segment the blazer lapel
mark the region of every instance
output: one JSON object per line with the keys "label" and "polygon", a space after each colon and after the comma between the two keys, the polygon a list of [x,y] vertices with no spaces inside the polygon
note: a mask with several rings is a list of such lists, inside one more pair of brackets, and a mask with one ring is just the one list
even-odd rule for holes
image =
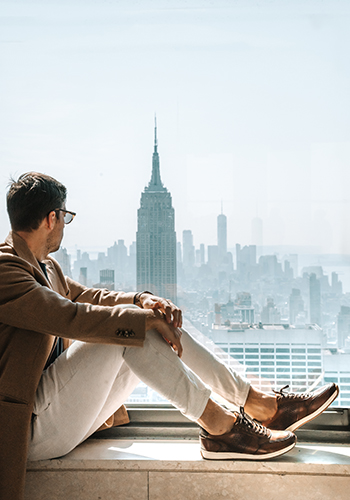
{"label": "blazer lapel", "polygon": [[52,287],[41,268],[37,260],[29,248],[27,244],[24,239],[15,232],[11,231],[7,237],[5,241],[9,246],[13,247],[17,256],[23,259],[33,267],[35,277],[39,283],[49,288],[53,288]]}

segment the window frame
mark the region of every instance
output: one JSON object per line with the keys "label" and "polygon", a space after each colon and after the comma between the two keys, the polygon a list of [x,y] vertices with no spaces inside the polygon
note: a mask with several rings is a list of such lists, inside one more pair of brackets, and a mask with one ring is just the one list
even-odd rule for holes
{"label": "window frame", "polygon": [[[108,439],[112,438],[157,439],[198,439],[199,427],[196,423],[189,420],[177,409],[173,405],[164,403],[155,404],[153,403],[144,404],[136,403],[128,403],[126,406],[130,419],[130,423],[120,426],[107,429],[94,434],[94,438]],[[350,444],[350,412],[349,408],[341,407],[329,408],[316,418],[296,431],[298,442],[307,442],[335,444],[335,443],[346,444]]]}

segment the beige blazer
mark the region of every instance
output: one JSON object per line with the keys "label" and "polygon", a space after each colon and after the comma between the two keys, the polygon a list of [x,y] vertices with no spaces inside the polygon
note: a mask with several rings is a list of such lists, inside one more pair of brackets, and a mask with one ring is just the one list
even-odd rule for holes
{"label": "beige blazer", "polygon": [[[132,303],[134,294],[97,289],[89,289],[70,279],[63,276],[61,268],[54,259],[48,258],[45,262],[49,279],[48,281],[26,243],[18,234],[11,232],[0,248],[0,496],[1,500],[23,500],[23,495],[30,424],[35,393],[44,367],[55,341],[56,335],[66,339],[76,339],[88,342],[125,345],[130,346],[142,346],[145,335],[145,316],[142,309],[120,309],[117,304]],[[111,425],[112,417],[107,425]]]}

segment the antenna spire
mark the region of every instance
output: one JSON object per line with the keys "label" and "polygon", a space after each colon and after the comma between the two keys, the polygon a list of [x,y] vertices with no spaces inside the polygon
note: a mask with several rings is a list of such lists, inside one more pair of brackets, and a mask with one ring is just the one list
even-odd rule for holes
{"label": "antenna spire", "polygon": [[157,148],[158,144],[157,139],[157,126],[156,113],[155,115],[155,128],[154,145],[154,151],[157,152]]}
{"label": "antenna spire", "polygon": [[157,139],[157,127],[156,114],[155,117],[154,140],[154,149],[152,161],[152,172],[151,179],[147,188],[146,189],[150,191],[166,191],[161,181],[160,173],[159,160],[159,155],[157,149],[158,144]]}

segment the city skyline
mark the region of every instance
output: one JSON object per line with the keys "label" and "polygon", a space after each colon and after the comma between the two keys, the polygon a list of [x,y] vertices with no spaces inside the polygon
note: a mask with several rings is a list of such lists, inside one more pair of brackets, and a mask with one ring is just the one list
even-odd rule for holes
{"label": "city skyline", "polygon": [[108,247],[115,240],[124,238],[128,245],[136,238],[138,197],[148,181],[152,122],[155,110],[159,120],[163,181],[171,191],[176,215],[176,233],[191,228],[196,248],[201,243],[212,245],[216,240],[216,219],[222,204],[227,220],[227,247],[253,244],[252,221],[258,216],[263,222],[263,242],[265,246],[282,245],[314,247],[316,253],[350,254],[349,208],[350,114],[348,93],[350,69],[346,63],[350,38],[348,27],[350,5],[345,1],[303,2],[298,0],[253,2],[236,0],[165,2],[145,0],[142,4],[133,0],[101,5],[93,0],[11,2],[1,0],[1,28],[0,61],[2,69],[0,111],[1,156],[0,189],[0,232],[3,239],[9,228],[4,199],[9,177],[33,169],[46,172],[62,181],[68,187],[68,207],[78,213],[73,226],[67,228],[63,244],[68,248]]}

